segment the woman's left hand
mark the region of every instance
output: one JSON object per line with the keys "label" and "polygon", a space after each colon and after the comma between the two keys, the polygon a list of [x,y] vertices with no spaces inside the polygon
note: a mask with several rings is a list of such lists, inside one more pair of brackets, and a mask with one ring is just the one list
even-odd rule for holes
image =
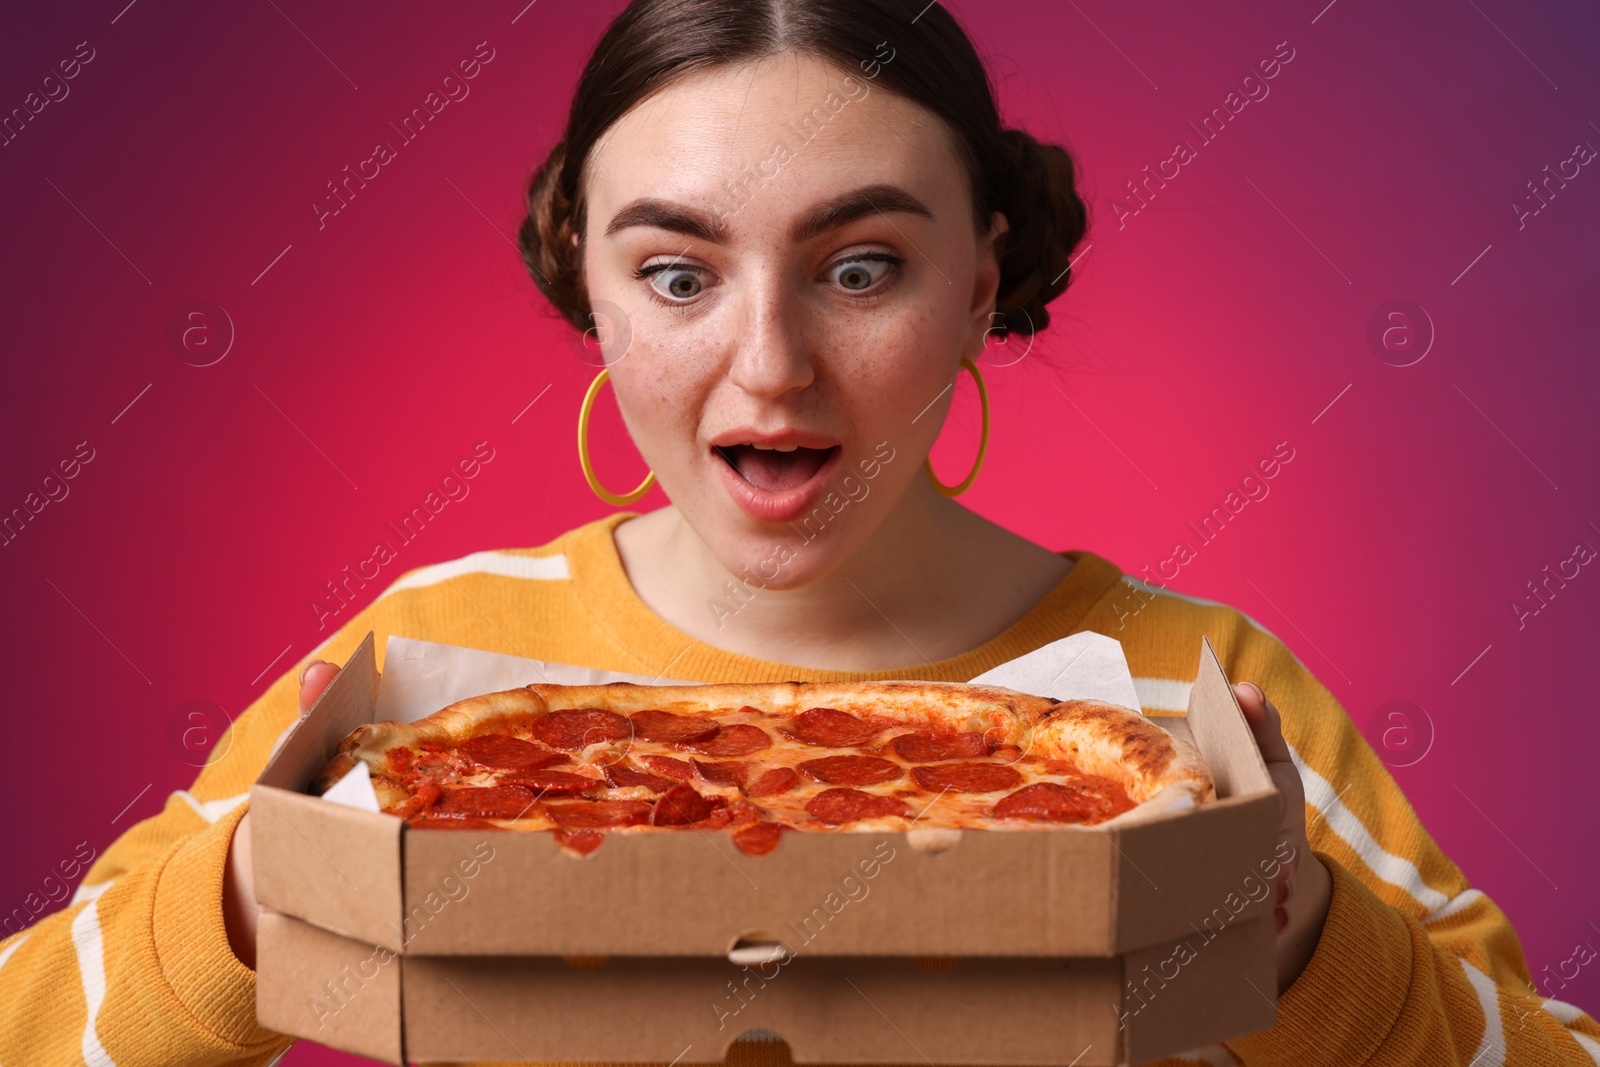
{"label": "woman's left hand", "polygon": [[1289,844],[1292,858],[1281,865],[1275,882],[1278,983],[1279,995],[1288,989],[1309,963],[1319,942],[1333,892],[1331,874],[1311,850],[1307,835],[1304,787],[1283,735],[1280,714],[1254,682],[1241,682],[1232,686],[1280,796],[1279,844]]}

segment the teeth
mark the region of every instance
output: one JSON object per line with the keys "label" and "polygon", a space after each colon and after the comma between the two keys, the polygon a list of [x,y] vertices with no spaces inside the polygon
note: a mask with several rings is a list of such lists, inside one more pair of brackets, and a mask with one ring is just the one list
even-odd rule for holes
{"label": "teeth", "polygon": [[758,450],[775,451],[786,453],[791,452],[796,450],[798,446],[790,444],[788,445],[764,445],[751,443],[751,446]]}

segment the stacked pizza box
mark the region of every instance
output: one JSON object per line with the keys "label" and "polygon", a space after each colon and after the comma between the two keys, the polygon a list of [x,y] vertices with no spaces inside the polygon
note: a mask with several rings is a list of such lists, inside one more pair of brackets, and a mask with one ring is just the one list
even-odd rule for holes
{"label": "stacked pizza box", "polygon": [[[259,927],[257,1004],[262,1025],[396,1064],[419,1061],[713,1062],[742,1034],[781,1035],[797,1063],[1131,1064],[1273,1026],[1275,974],[1271,899],[1248,889],[1273,862],[1279,801],[1215,655],[1203,640],[1187,717],[1151,720],[1197,748],[1210,770],[1216,800],[1095,827],[956,832],[788,832],[769,854],[747,855],[723,832],[618,833],[580,859],[547,834],[421,830],[369,803],[312,795],[311,786],[355,727],[387,719],[413,720],[460,697],[527,684],[520,671],[586,684],[625,678],[391,638],[381,678],[371,635],[281,747],[251,792],[256,894],[268,911]],[[1137,705],[1115,641],[1081,633],[977,680],[1059,698],[1089,696]],[[1110,644],[1121,678],[1091,677],[1092,694],[1073,691],[1086,663],[1105,662]],[[353,775],[338,790],[359,795],[365,777]]]}

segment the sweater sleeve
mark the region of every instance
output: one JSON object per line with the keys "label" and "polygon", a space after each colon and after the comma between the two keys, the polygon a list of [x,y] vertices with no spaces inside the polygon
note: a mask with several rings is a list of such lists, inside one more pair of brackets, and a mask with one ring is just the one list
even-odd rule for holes
{"label": "sweater sleeve", "polygon": [[1231,1051],[1247,1065],[1324,1063],[1346,1065],[1456,1064],[1471,1067],[1600,1063],[1600,1025],[1574,1006],[1540,997],[1533,986],[1516,934],[1505,916],[1483,892],[1469,887],[1461,872],[1435,844],[1382,762],[1332,695],[1283,644],[1245,617],[1233,612],[1233,626],[1218,650],[1231,680],[1257,682],[1282,715],[1284,731],[1306,788],[1308,833],[1313,849],[1332,873],[1333,895],[1322,937],[1306,970],[1279,999],[1277,1027],[1227,1044]]}
{"label": "sweater sleeve", "polygon": [[[11,1066],[78,1064],[96,1067],[266,1065],[287,1049],[291,1039],[256,1025],[254,972],[239,961],[228,944],[221,907],[223,877],[233,833],[245,813],[248,790],[265,765],[276,741],[298,718],[298,679],[302,660],[279,677],[222,735],[191,788],[170,794],[162,812],[127,829],[92,866],[69,906],[18,931],[12,924],[0,946],[0,1064]],[[315,656],[341,664],[371,628],[381,637],[405,618],[404,597],[387,597],[367,606],[327,641]]]}

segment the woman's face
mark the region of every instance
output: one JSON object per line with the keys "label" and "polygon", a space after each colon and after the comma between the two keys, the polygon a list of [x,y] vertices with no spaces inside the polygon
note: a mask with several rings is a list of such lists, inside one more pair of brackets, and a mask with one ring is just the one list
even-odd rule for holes
{"label": "woman's face", "polygon": [[728,569],[776,588],[799,588],[833,571],[896,511],[932,492],[921,469],[949,407],[959,359],[980,353],[998,279],[991,244],[974,231],[969,188],[946,125],[926,109],[876,87],[861,69],[847,73],[812,56],[793,53],[687,76],[630,111],[599,140],[586,165],[585,278],[619,405],[633,440],[682,515]]}

